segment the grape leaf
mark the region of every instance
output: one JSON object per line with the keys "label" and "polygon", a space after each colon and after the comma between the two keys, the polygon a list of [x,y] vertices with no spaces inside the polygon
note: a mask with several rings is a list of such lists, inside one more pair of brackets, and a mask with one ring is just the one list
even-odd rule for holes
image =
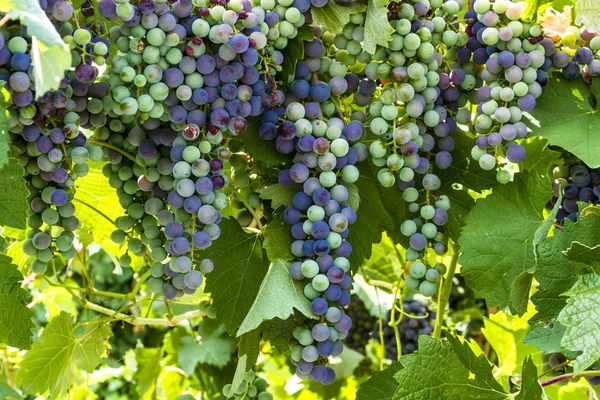
{"label": "grape leaf", "polygon": [[31,329],[35,326],[31,319],[35,316],[35,312],[28,308],[27,305],[31,300],[31,294],[21,287],[23,276],[9,257],[0,254],[0,343],[21,349],[30,349],[31,345],[30,341],[32,335]]}
{"label": "grape leaf", "polygon": [[238,345],[238,358],[246,354],[248,364],[254,366],[256,363],[260,354],[260,349],[261,333],[259,329],[255,330],[241,336]]}
{"label": "grape leaf", "polygon": [[600,216],[591,214],[581,218],[575,223],[570,220],[566,219],[562,230],[554,229],[554,235],[543,242],[538,247],[540,256],[538,262],[538,268],[533,276],[539,284],[539,291],[532,296],[532,300],[538,312],[533,318],[532,322],[552,321],[565,306],[565,297],[560,295],[569,290],[575,283],[579,274],[589,266],[586,264],[569,258],[564,254],[571,246],[574,241],[591,246],[600,243]]}
{"label": "grape leaf", "polygon": [[388,47],[388,43],[392,38],[392,34],[395,30],[388,21],[387,13],[389,4],[391,0],[368,0],[367,10],[366,15],[363,48],[368,54],[375,54],[378,45],[386,48]]}
{"label": "grape leaf", "polygon": [[398,382],[394,380],[394,375],[402,368],[402,364],[396,360],[389,366],[381,371],[374,372],[366,381],[361,384],[356,397],[357,400],[392,400],[394,394],[398,386]]}
{"label": "grape leaf", "polygon": [[75,196],[73,201],[76,207],[76,215],[80,221],[80,230],[91,234],[95,243],[102,245],[109,253],[117,256],[122,254],[126,249],[120,250],[120,246],[113,243],[110,239],[112,232],[118,228],[114,221],[119,217],[125,215],[124,211],[119,202],[117,192],[108,184],[108,180],[102,172],[102,163],[88,163],[90,168],[88,173],[85,177],[79,178],[76,182],[76,187]]}
{"label": "grape leaf", "polygon": [[301,190],[298,185],[287,186],[283,186],[279,184],[273,184],[257,190],[261,199],[266,200],[270,200],[272,209],[275,210],[282,206],[287,207],[292,205],[292,201],[294,196],[297,192]]}
{"label": "grape leaf", "polygon": [[404,367],[396,373],[395,378],[399,383],[398,389],[394,395],[393,400],[448,399],[454,399],[473,400],[478,399],[495,400],[493,399],[504,400],[508,398],[508,394],[494,378],[492,371],[493,367],[483,354],[477,357],[466,342],[462,343],[459,339],[446,332],[447,340],[441,341],[432,337],[424,335],[419,335],[418,351],[402,357],[400,361]]}
{"label": "grape leaf", "polygon": [[519,393],[514,400],[546,399],[543,389],[538,379],[538,370],[531,356],[524,361],[522,371],[522,378],[521,389]]}
{"label": "grape leaf", "polygon": [[359,209],[360,203],[360,194],[358,188],[355,184],[346,183],[343,185],[347,188],[348,192],[348,199],[344,204],[356,211],[360,210]]}
{"label": "grape leaf", "polygon": [[6,82],[0,80],[0,170],[9,163],[10,145],[11,141],[9,132],[10,126],[10,117],[8,111],[8,109],[12,103],[10,98],[10,94],[5,87]]}
{"label": "grape leaf", "polygon": [[27,26],[27,34],[32,37],[32,45],[31,52],[36,92],[36,99],[42,96],[49,91],[57,90],[65,73],[71,66],[71,54],[69,46],[65,44],[60,36],[36,0],[6,0],[0,3],[0,12],[8,14],[11,19],[19,19],[22,25]]}
{"label": "grape leaf", "polygon": [[[350,20],[350,15],[365,12],[367,5],[360,2],[352,2],[348,5],[340,5],[331,0],[323,7],[311,7],[311,12],[314,24],[322,26],[325,29],[333,33],[338,33],[342,31],[343,27],[347,25]],[[387,15],[385,19],[387,22]]]}
{"label": "grape leaf", "polygon": [[27,210],[29,210],[27,199],[29,192],[27,185],[23,177],[24,170],[15,159],[10,159],[7,164],[0,170],[0,181],[2,184],[0,187],[0,203],[2,206],[0,209],[0,225],[8,226],[19,229],[26,229]]}
{"label": "grape leaf", "polygon": [[548,353],[561,352],[561,341],[566,328],[561,324],[557,322],[549,323],[544,323],[540,322],[532,325],[523,340],[524,343],[534,346],[541,351]]}
{"label": "grape leaf", "polygon": [[231,360],[232,351],[235,347],[235,343],[228,337],[211,337],[204,339],[201,343],[197,343],[191,336],[186,336],[181,339],[181,346],[178,355],[178,361],[184,371],[189,374],[193,373],[197,363],[201,363],[215,366],[221,368],[228,364]]}
{"label": "grape leaf", "polygon": [[591,247],[585,244],[580,243],[575,241],[568,250],[564,253],[566,257],[574,261],[581,262],[593,267],[598,271],[598,267],[600,264],[600,244]]}
{"label": "grape leaf", "polygon": [[498,355],[498,365],[499,369],[496,376],[505,376],[509,377],[520,372],[527,357],[536,351],[535,347],[523,343],[522,340],[529,328],[527,321],[535,312],[534,308],[530,307],[529,311],[521,317],[511,315],[507,312],[503,311],[490,315],[484,319],[484,328],[482,328],[482,332],[492,347]]}
{"label": "grape leaf", "polygon": [[293,238],[290,233],[290,226],[284,222],[281,213],[278,213],[274,219],[265,227],[265,231],[266,237],[264,241],[264,247],[270,260],[276,260],[281,259],[286,260],[290,260],[294,259],[291,249]]}
{"label": "grape leaf", "polygon": [[241,140],[245,150],[253,156],[255,160],[258,160],[270,167],[287,162],[289,158],[277,150],[274,141],[267,141],[262,139],[259,134],[259,130],[262,123],[260,117],[248,117],[247,119],[248,123],[246,132],[239,138],[233,140]]}
{"label": "grape leaf", "polygon": [[521,170],[534,171],[541,175],[548,175],[548,170],[550,166],[562,165],[563,163],[560,152],[548,148],[548,142],[546,139],[539,137],[533,137],[520,143],[525,148],[527,155],[524,160],[519,166],[523,169]]}
{"label": "grape leaf", "polygon": [[289,344],[293,337],[293,330],[298,324],[294,317],[283,320],[276,318],[264,322],[261,328],[264,340],[269,341],[275,352],[283,354],[290,350]]}
{"label": "grape leaf", "polygon": [[475,145],[475,139],[471,137],[465,132],[460,131],[453,135],[455,146],[452,152],[453,162],[449,167],[443,170],[437,170],[436,174],[440,177],[442,183],[438,193],[441,195],[446,195],[450,200],[451,207],[448,211],[448,222],[444,227],[446,235],[456,242],[459,238],[461,229],[465,223],[465,217],[475,205],[475,201],[472,196],[468,193],[467,189],[480,193],[498,185],[494,172],[482,170],[478,163],[471,158],[471,150]]}
{"label": "grape leaf", "polygon": [[240,336],[257,328],[265,321],[277,318],[284,320],[290,317],[294,312],[295,308],[308,318],[316,318],[312,312],[310,302],[304,295],[302,286],[292,278],[289,272],[290,263],[283,260],[276,260],[271,265],[262,283],[254,301],[246,317],[242,323],[236,336]]}
{"label": "grape leaf", "polygon": [[595,0],[577,0],[575,5],[576,15],[575,23],[579,26],[585,26],[588,30],[597,32],[600,31],[600,4]]}
{"label": "grape leaf", "polygon": [[534,121],[529,125],[534,134],[546,138],[551,145],[559,146],[575,155],[591,168],[600,168],[600,159],[597,155],[597,150],[600,146],[600,136],[596,134],[600,126],[600,116],[597,109],[600,98],[600,82],[593,80],[590,86],[581,80],[572,81],[568,80],[558,73],[553,73],[550,84],[544,89],[544,95],[538,99],[536,108],[529,113],[538,121]]}
{"label": "grape leaf", "polygon": [[459,241],[462,253],[459,260],[463,269],[462,273],[468,286],[475,291],[477,297],[485,298],[489,307],[496,305],[503,307],[509,304],[511,284],[524,271],[532,272],[536,269],[534,249],[534,236],[544,222],[543,213],[544,206],[551,195],[550,182],[534,173],[525,172],[516,176],[514,182],[496,187],[491,195],[479,201],[466,217],[466,224]]}
{"label": "grape leaf", "polygon": [[245,355],[238,359],[238,361],[233,379],[232,384],[232,388],[237,388],[242,384],[246,371],[249,370],[247,363],[247,356]]}
{"label": "grape leaf", "polygon": [[[348,241],[352,246],[352,252],[349,258],[351,265],[354,270],[361,266],[365,259],[370,258],[373,244],[380,242],[384,230],[391,230],[395,227],[394,220],[389,213],[399,209],[398,204],[403,205],[404,203],[401,194],[396,193],[396,188],[390,188],[389,192],[378,183],[376,176],[376,171],[374,167],[365,162],[359,167],[360,173],[360,177],[356,184],[360,198],[361,204],[368,204],[368,207],[364,206],[357,211],[357,220],[354,224],[350,226],[350,233],[348,237]],[[384,193],[388,193],[386,199],[389,204],[384,204],[380,193]]]}
{"label": "grape leaf", "polygon": [[401,257],[400,249],[389,237],[386,232],[384,233],[381,242],[377,243],[372,246],[372,253],[369,259],[363,264],[362,269],[365,273],[367,278],[387,282],[392,284],[398,282],[403,277],[404,261]]}
{"label": "grape leaf", "polygon": [[570,290],[564,294],[568,296],[566,304],[558,316],[558,321],[565,326],[566,330],[561,343],[562,347],[567,350],[581,353],[573,362],[574,373],[578,374],[592,365],[596,360],[600,359],[600,337],[598,333],[600,329],[600,316],[599,312],[600,306],[600,276],[596,274],[587,274],[581,276]]}
{"label": "grape leaf", "polygon": [[184,371],[188,374],[193,374],[196,364],[201,363],[211,365],[218,367],[223,367],[228,364],[231,360],[232,353],[235,348],[235,342],[226,335],[223,335],[225,329],[218,329],[214,332],[210,332],[205,335],[201,335],[201,343],[196,342],[192,336],[186,336],[182,338],[178,353],[178,361]]}
{"label": "grape leaf", "polygon": [[4,382],[0,382],[0,398],[7,400],[23,400],[23,397],[20,395]]}
{"label": "grape leaf", "polygon": [[66,393],[69,386],[70,368],[75,367],[91,372],[101,361],[100,357],[104,351],[108,329],[100,325],[91,324],[85,334],[80,337],[75,337],[72,316],[64,312],[52,320],[46,327],[38,340],[25,355],[21,363],[21,368],[17,376],[17,385],[27,394],[40,394],[48,393],[50,399],[58,399]]}
{"label": "grape leaf", "polygon": [[207,276],[205,291],[212,294],[213,304],[216,309],[219,320],[223,323],[230,334],[234,333],[246,317],[259,291],[263,279],[269,268],[269,261],[262,247],[262,237],[258,235],[250,235],[245,233],[234,218],[221,220],[222,235],[209,248],[200,252],[201,258],[208,258],[215,261],[215,269]]}
{"label": "grape leaf", "polygon": [[137,363],[137,369],[134,375],[134,377],[137,383],[136,388],[141,400],[152,400],[156,399],[156,393],[157,381],[161,371],[160,365],[162,356],[160,348],[137,348],[135,351],[135,359]]}

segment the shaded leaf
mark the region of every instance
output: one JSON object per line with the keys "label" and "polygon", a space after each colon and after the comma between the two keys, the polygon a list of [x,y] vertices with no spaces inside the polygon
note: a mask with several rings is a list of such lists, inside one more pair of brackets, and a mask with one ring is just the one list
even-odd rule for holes
{"label": "shaded leaf", "polygon": [[262,247],[262,239],[260,235],[250,235],[245,233],[234,218],[222,219],[220,224],[222,232],[221,236],[207,249],[199,252],[202,258],[208,258],[215,261],[215,269],[207,275],[205,291],[213,295],[213,305],[216,309],[219,320],[223,323],[230,334],[234,333],[246,317],[258,292],[264,277],[269,267],[269,262]]}
{"label": "shaded leaf", "polygon": [[273,262],[262,283],[254,301],[246,317],[238,330],[237,337],[258,328],[265,321],[277,318],[284,320],[288,319],[294,313],[294,309],[299,311],[308,318],[316,318],[312,312],[311,307],[311,303],[304,295],[302,286],[292,278],[289,272],[290,263],[283,260],[278,260]]}

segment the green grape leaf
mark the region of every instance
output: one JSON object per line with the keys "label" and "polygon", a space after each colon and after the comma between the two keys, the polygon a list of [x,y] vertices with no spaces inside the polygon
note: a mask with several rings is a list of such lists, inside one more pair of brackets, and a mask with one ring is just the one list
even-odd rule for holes
{"label": "green grape leaf", "polygon": [[523,172],[515,177],[515,181],[506,185],[496,187],[491,195],[479,201],[466,217],[466,224],[459,241],[462,253],[459,260],[463,268],[462,273],[468,286],[475,291],[476,296],[485,298],[489,307],[496,305],[503,307],[508,305],[510,298],[510,289],[514,280],[524,271],[532,272],[536,269],[534,250],[534,236],[544,222],[543,211],[551,192],[549,180],[534,173]]}
{"label": "green grape leaf", "polygon": [[576,17],[575,22],[578,26],[585,26],[588,30],[596,32],[600,31],[600,5],[597,1],[593,0],[577,0],[575,4]]}
{"label": "green grape leaf", "polygon": [[534,171],[541,175],[548,175],[548,170],[550,166],[562,165],[563,163],[560,152],[548,148],[548,141],[541,137],[532,137],[522,142],[521,145],[526,149],[527,156],[520,165],[521,170]]}
{"label": "green grape leaf", "polygon": [[250,368],[247,361],[247,356],[245,355],[238,359],[238,361],[234,375],[232,383],[232,388],[238,388],[244,381],[245,374]]}
{"label": "green grape leaf", "polygon": [[392,400],[394,394],[398,386],[398,382],[394,379],[394,375],[402,368],[402,364],[396,360],[389,366],[381,371],[374,372],[366,381],[361,384],[356,397],[357,400]]}
{"label": "green grape leaf", "polygon": [[348,240],[352,246],[352,252],[349,257],[351,265],[354,270],[361,266],[365,259],[370,258],[373,244],[381,241],[382,232],[386,230],[392,230],[395,226],[392,215],[396,216],[395,211],[401,212],[400,217],[407,211],[399,206],[405,205],[397,187],[387,189],[382,187],[376,177],[376,168],[366,163],[362,163],[360,167],[360,177],[356,184],[360,198],[360,203],[369,205],[357,210],[357,221],[349,228],[352,233],[348,236]]}
{"label": "green grape leaf", "polygon": [[566,330],[561,343],[562,347],[567,350],[581,353],[573,362],[574,373],[578,374],[588,368],[600,358],[600,338],[597,334],[600,330],[600,313],[598,309],[600,296],[600,276],[596,274],[587,274],[579,277],[574,286],[565,294],[568,298],[565,306],[558,316],[558,321],[565,326]]}
{"label": "green grape leaf", "polygon": [[403,356],[400,361],[404,367],[396,373],[395,379],[400,383],[393,399],[411,400],[432,399],[456,399],[473,400],[478,399],[495,400],[493,399],[504,400],[508,398],[508,394],[494,378],[492,366],[483,354],[477,357],[466,342],[462,343],[459,339],[447,333],[447,340],[442,341],[426,335],[420,335],[418,344],[419,350],[415,353]]}
{"label": "green grape leaf", "polygon": [[[600,168],[600,159],[597,155],[597,150],[600,146],[600,136],[596,134],[600,126],[600,117],[597,110],[597,105],[600,99],[600,82],[593,80],[590,86],[581,80],[568,80],[558,73],[553,73],[550,84],[545,88],[544,95],[539,98],[535,110],[529,112],[535,120],[530,123],[530,127],[535,135],[541,136],[547,139],[549,144],[561,147],[578,157],[591,168]],[[564,132],[569,132],[568,136]]]}
{"label": "green grape leaf", "polygon": [[48,399],[59,399],[66,393],[69,386],[70,374],[70,369],[76,367],[91,372],[101,361],[100,357],[104,351],[108,330],[100,325],[92,324],[83,336],[76,337],[74,331],[73,318],[70,314],[63,312],[48,324],[37,341],[25,355],[21,363],[21,368],[17,376],[17,383],[24,393],[34,395],[48,393]]}
{"label": "green grape leaf", "polygon": [[283,217],[281,213],[278,213],[274,219],[265,227],[265,231],[266,237],[264,241],[264,245],[267,255],[270,260],[276,260],[280,259],[287,260],[292,260],[294,257],[291,251],[291,247],[293,240],[293,238],[290,233],[290,226],[283,221]]}
{"label": "green grape leaf", "polygon": [[209,248],[199,252],[202,258],[208,258],[215,261],[215,269],[207,275],[205,291],[212,294],[213,305],[216,309],[219,320],[223,323],[230,334],[234,333],[246,317],[260,289],[263,279],[269,268],[269,261],[262,247],[263,242],[261,235],[250,235],[245,233],[234,218],[221,220],[222,235]]}
{"label": "green grape leaf", "polygon": [[6,82],[0,80],[0,170],[9,163],[10,147],[10,143],[11,143],[9,130],[10,128],[10,118],[8,110],[12,103],[9,92],[5,87]]}
{"label": "green grape leaf", "polygon": [[0,254],[0,343],[21,349],[31,349],[31,343],[30,342],[32,335],[31,329],[35,326],[31,319],[35,316],[35,312],[28,308],[27,305],[31,300],[31,294],[20,286],[24,276],[18,270],[16,265],[12,263],[11,258]]}
{"label": "green grape leaf", "polygon": [[368,54],[375,54],[378,45],[386,48],[388,47],[388,43],[392,38],[392,34],[395,30],[388,21],[387,13],[388,11],[388,6],[391,0],[368,0],[367,10],[366,15],[363,48]]}
{"label": "green grape leaf", "polygon": [[160,367],[161,363],[162,353],[160,348],[137,348],[135,351],[135,360],[137,364],[137,369],[134,375],[135,380],[137,383],[136,388],[140,400],[152,400],[156,399],[156,394],[157,382],[162,368]]}
{"label": "green grape leaf", "polygon": [[200,343],[196,342],[192,336],[186,336],[181,339],[181,343],[178,354],[178,361],[184,371],[188,374],[193,374],[196,364],[201,363],[211,365],[218,367],[223,367],[228,364],[231,360],[232,353],[235,348],[235,343],[232,339],[225,335],[217,335],[212,333],[206,336],[202,336]]}
{"label": "green grape leaf", "polygon": [[[349,23],[351,15],[364,12],[367,8],[366,4],[359,2],[352,2],[348,5],[340,5],[331,0],[323,7],[311,7],[311,12],[314,24],[322,26],[325,29],[333,33],[338,33],[342,31],[343,27]],[[385,21],[387,21],[387,17],[386,15]]]}
{"label": "green grape leaf", "polygon": [[527,332],[529,327],[527,321],[535,312],[532,306],[529,312],[520,317],[511,315],[507,312],[503,311],[490,315],[484,319],[484,328],[482,328],[482,332],[492,347],[498,355],[498,365],[499,369],[496,376],[505,376],[509,377],[520,372],[527,357],[536,351],[535,347],[521,342]]}
{"label": "green grape leaf", "polygon": [[511,313],[521,316],[527,311],[531,287],[534,275],[524,270],[512,283],[510,289],[510,296],[508,305]]}
{"label": "green grape leaf", "polygon": [[591,247],[585,244],[580,243],[575,241],[568,250],[564,253],[566,257],[574,261],[575,261],[587,264],[593,267],[597,272],[600,265],[600,244]]}
{"label": "green grape leaf", "polygon": [[289,344],[293,337],[293,330],[298,324],[294,317],[283,320],[276,318],[264,322],[261,328],[264,340],[269,341],[275,352],[283,354],[290,350]]}
{"label": "green grape leaf", "polygon": [[347,188],[348,192],[348,199],[344,204],[356,211],[360,210],[359,209],[360,203],[360,194],[358,188],[355,184],[348,183],[344,183],[344,186]]}
{"label": "green grape leaf", "polygon": [[401,257],[401,250],[390,238],[386,233],[384,233],[381,242],[377,243],[372,246],[372,253],[370,257],[364,264],[362,270],[367,274],[365,278],[387,282],[392,284],[397,282],[403,277],[404,261]]}
{"label": "green grape leaf", "polygon": [[263,162],[269,167],[271,167],[288,162],[289,158],[285,155],[279,152],[276,148],[274,141],[263,140],[259,134],[259,130],[262,123],[260,117],[248,117],[247,119],[248,123],[246,132],[242,136],[242,138],[237,138],[233,140],[241,140],[244,149],[253,156],[254,159]]}
{"label": "green grape leaf", "polygon": [[532,296],[532,300],[538,312],[533,318],[532,323],[551,321],[555,319],[566,303],[566,299],[562,294],[570,289],[575,283],[578,277],[589,265],[569,258],[565,254],[574,242],[592,246],[600,242],[600,216],[593,213],[581,218],[575,223],[566,218],[562,229],[554,229],[554,235],[543,242],[538,247],[540,256],[538,260],[538,268],[533,276],[539,284],[539,290]]}
{"label": "green grape leaf", "polygon": [[19,19],[21,24],[27,27],[27,34],[32,37],[31,52],[36,92],[36,99],[42,96],[49,91],[58,89],[65,72],[71,67],[71,54],[69,46],[65,44],[60,36],[36,0],[6,0],[0,3],[0,12],[8,14],[11,19]]}
{"label": "green grape leaf", "polygon": [[30,208],[27,201],[29,194],[26,183],[23,177],[24,170],[15,159],[10,159],[7,165],[0,169],[0,181],[2,184],[0,187],[0,203],[2,206],[0,209],[0,225],[8,226],[19,229],[26,229],[27,210]]}
{"label": "green grape leaf", "polygon": [[316,318],[312,312],[311,307],[311,303],[304,295],[302,286],[292,278],[289,272],[290,263],[283,260],[276,260],[271,265],[262,283],[254,301],[246,317],[242,323],[236,336],[240,336],[257,328],[265,321],[277,318],[284,320],[293,315],[295,309],[299,311],[308,318]]}
{"label": "green grape leaf", "polygon": [[545,323],[540,322],[530,326],[529,330],[523,340],[524,343],[534,346],[541,351],[548,353],[561,352],[561,342],[565,332],[566,328],[565,326],[557,322]]}
{"label": "green grape leaf", "polygon": [[514,400],[519,400],[542,399],[546,398],[544,391],[538,379],[538,371],[532,357],[530,356],[525,359],[523,364],[521,390]]}
{"label": "green grape leaf", "polygon": [[261,333],[259,329],[255,330],[241,336],[238,345],[238,358],[246,355],[248,364],[254,366],[257,361],[260,353],[260,349]]}
{"label": "green grape leaf", "polygon": [[73,201],[76,207],[76,215],[80,221],[80,230],[91,234],[95,243],[102,245],[109,254],[118,255],[123,254],[126,249],[120,250],[120,246],[113,243],[110,238],[112,233],[117,227],[114,221],[125,214],[119,202],[117,193],[108,183],[108,178],[106,178],[102,172],[102,163],[88,163],[90,168],[88,173],[85,177],[79,178],[76,182],[76,187],[75,196]]}
{"label": "green grape leaf", "polygon": [[5,383],[4,382],[0,382],[0,398],[1,398],[5,400],[23,400],[23,397],[15,391],[9,386]]}
{"label": "green grape leaf", "polygon": [[90,373],[103,361],[101,357],[107,345],[107,339],[111,333],[110,329],[106,326],[99,322],[88,324],[83,334],[74,341],[74,345],[71,357],[71,365],[75,365],[80,369]]}
{"label": "green grape leaf", "polygon": [[298,185],[294,185],[286,187],[279,184],[273,184],[257,190],[261,199],[266,200],[270,200],[272,209],[275,210],[282,206],[285,207],[291,206],[294,195],[300,190]]}
{"label": "green grape leaf", "polygon": [[471,190],[479,193],[499,185],[495,177],[495,173],[491,171],[486,171],[481,168],[478,163],[471,158],[471,150],[475,145],[475,138],[471,137],[465,132],[459,131],[454,136],[455,146],[452,152],[453,162],[449,167],[443,170],[437,170],[436,174],[440,177],[442,183],[438,193],[441,195],[446,195],[450,200],[451,207],[448,211],[448,221],[444,227],[446,235],[456,242],[465,223],[465,218],[469,212],[475,205],[475,201],[467,190]]}

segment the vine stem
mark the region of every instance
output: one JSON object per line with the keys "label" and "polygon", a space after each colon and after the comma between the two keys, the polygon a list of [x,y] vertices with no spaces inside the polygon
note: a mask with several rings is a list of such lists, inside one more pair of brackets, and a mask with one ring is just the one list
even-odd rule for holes
{"label": "vine stem", "polygon": [[106,308],[94,303],[87,301],[82,305],[87,309],[103,314],[111,316],[116,320],[120,320],[131,324],[135,326],[166,326],[173,327],[183,321],[205,316],[206,314],[198,310],[192,311],[177,315],[171,318],[146,318],[128,315]]}
{"label": "vine stem", "polygon": [[567,380],[577,379],[581,377],[591,377],[600,376],[600,370],[587,370],[589,371],[584,371],[578,374],[571,373],[557,376],[543,381],[541,382],[541,386],[544,387],[551,385],[555,383]]}
{"label": "vine stem", "polygon": [[439,339],[441,335],[442,328],[445,310],[449,299],[453,284],[453,278],[455,274],[458,261],[460,246],[454,242],[453,247],[453,255],[446,276],[446,280],[443,285],[442,290],[439,296],[438,309],[434,331],[432,335],[434,338]]}
{"label": "vine stem", "polygon": [[4,26],[7,22],[11,19],[9,14],[6,14],[0,21],[0,27]]}
{"label": "vine stem", "polygon": [[119,153],[126,157],[132,161],[137,164],[137,162],[136,158],[132,156],[132,155],[117,147],[108,143],[100,141],[93,139],[87,139],[87,141],[91,143],[99,146],[106,147]]}
{"label": "vine stem", "polygon": [[238,200],[242,202],[245,207],[250,213],[257,222],[258,227],[263,236],[266,237],[265,231],[263,226],[260,220],[260,218],[256,212],[250,205],[247,200],[243,198],[240,193],[236,191],[235,193]]}

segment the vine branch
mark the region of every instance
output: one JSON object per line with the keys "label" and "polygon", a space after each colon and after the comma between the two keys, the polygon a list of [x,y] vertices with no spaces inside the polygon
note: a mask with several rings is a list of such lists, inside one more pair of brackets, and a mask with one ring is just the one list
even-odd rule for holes
{"label": "vine branch", "polygon": [[164,326],[173,327],[183,321],[184,321],[205,316],[207,315],[199,310],[191,311],[182,314],[176,315],[171,318],[147,318],[124,314],[88,301],[83,304],[84,308],[113,317],[113,319],[123,321],[131,324],[135,326]]}
{"label": "vine branch", "polygon": [[443,324],[444,314],[451,292],[453,284],[453,280],[456,270],[460,247],[457,243],[453,243],[453,253],[449,267],[446,275],[446,279],[442,287],[442,290],[439,296],[438,309],[434,331],[432,335],[435,339],[440,339]]}
{"label": "vine branch", "polygon": [[578,374],[571,373],[565,374],[550,378],[541,382],[541,386],[544,387],[563,381],[568,380],[577,379],[583,377],[591,377],[600,376],[600,370],[590,370],[588,371],[584,371]]}

